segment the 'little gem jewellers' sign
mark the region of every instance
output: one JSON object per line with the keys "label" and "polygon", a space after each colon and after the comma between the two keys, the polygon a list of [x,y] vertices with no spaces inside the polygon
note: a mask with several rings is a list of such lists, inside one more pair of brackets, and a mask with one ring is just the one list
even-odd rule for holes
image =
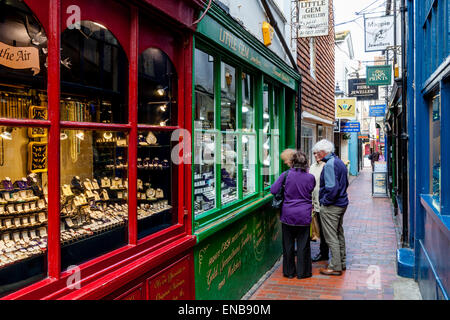
{"label": "'little gem jewellers' sign", "polygon": [[329,29],[329,0],[306,0],[304,1],[298,1],[298,14],[299,18],[298,37],[310,37],[323,36],[328,35]]}
{"label": "'little gem jewellers' sign", "polygon": [[33,71],[33,75],[37,75],[40,71],[39,51],[38,48],[32,47],[13,47],[6,44],[0,42],[0,65],[2,65],[14,69],[30,69]]}
{"label": "'little gem jewellers' sign", "polygon": [[368,86],[391,85],[392,75],[392,69],[391,65],[384,65],[382,66],[367,66],[366,73],[367,77],[366,79],[366,83]]}

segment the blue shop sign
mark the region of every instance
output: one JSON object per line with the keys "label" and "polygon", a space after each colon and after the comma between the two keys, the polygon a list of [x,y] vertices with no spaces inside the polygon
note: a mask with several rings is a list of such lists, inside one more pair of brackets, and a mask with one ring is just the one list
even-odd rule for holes
{"label": "blue shop sign", "polygon": [[369,116],[372,117],[384,117],[385,115],[386,105],[384,104],[380,105],[374,105],[369,107]]}
{"label": "blue shop sign", "polygon": [[360,132],[360,123],[358,122],[349,122],[345,123],[341,123],[341,132]]}

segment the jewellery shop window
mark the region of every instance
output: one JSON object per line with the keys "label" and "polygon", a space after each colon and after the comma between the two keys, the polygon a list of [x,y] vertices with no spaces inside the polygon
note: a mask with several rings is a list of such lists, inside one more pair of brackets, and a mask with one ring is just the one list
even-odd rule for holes
{"label": "jewellery shop window", "polygon": [[47,129],[39,127],[11,127],[5,118],[20,119],[47,120],[47,97],[46,93],[47,79],[46,61],[47,47],[47,39],[42,27],[22,1],[1,1],[0,18],[0,119],[5,124],[0,124],[0,297],[45,277],[47,272],[47,204],[48,200],[47,183]]}
{"label": "jewellery shop window", "polygon": [[[86,261],[127,244],[128,202],[128,136],[126,132],[104,129],[80,130],[63,124],[60,135],[61,151],[60,167],[61,177],[61,266],[63,270],[69,267]],[[128,63],[124,52],[110,31],[100,24],[89,21],[82,21],[80,29],[67,29],[62,33],[61,70],[61,120],[76,122],[116,123],[123,124],[128,122],[127,92],[128,82]]]}
{"label": "jewellery shop window", "polygon": [[63,130],[61,134],[61,215],[61,252],[62,268],[64,269],[71,265],[78,264],[119,247],[127,244],[128,196],[128,139],[126,133],[113,131]]}
{"label": "jewellery shop window", "polygon": [[113,34],[100,24],[92,21],[82,21],[80,28],[67,29],[62,33],[61,42],[62,47],[61,54],[61,120],[66,121],[128,124],[127,96],[128,78],[128,62],[124,51]]}
{"label": "jewellery shop window", "polygon": [[255,123],[254,102],[254,78],[250,75],[242,72],[242,106],[241,110],[242,118],[242,161],[243,167],[242,171],[243,185],[243,195],[244,197],[256,192],[256,132],[254,124]]}
{"label": "jewellery shop window", "polygon": [[154,48],[149,48],[140,55],[139,62],[139,96],[138,119],[139,123],[160,126],[173,126],[177,125],[177,83],[178,79],[176,71],[172,63],[166,54],[161,50]]}
{"label": "jewellery shop window", "polygon": [[269,102],[272,95],[270,91],[271,87],[266,83],[264,83],[263,88],[263,119],[262,142],[262,146],[261,150],[262,154],[262,164],[261,173],[263,177],[263,187],[266,188],[270,186],[270,169],[271,159],[270,152],[271,148],[270,129],[270,109]]}
{"label": "jewellery shop window", "polygon": [[195,48],[195,89],[194,142],[194,182],[194,205],[195,215],[217,208],[216,199],[216,163],[215,159],[217,134],[215,127],[214,62],[214,58],[201,50]]}
{"label": "jewellery shop window", "polygon": [[46,273],[47,229],[47,221],[48,217],[47,208],[48,199],[47,176],[47,129],[37,128],[1,127],[0,142],[0,267],[0,296],[31,282],[44,277]]}

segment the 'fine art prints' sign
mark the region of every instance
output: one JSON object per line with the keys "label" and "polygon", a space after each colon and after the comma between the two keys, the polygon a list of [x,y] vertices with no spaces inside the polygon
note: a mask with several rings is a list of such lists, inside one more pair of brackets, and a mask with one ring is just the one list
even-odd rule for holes
{"label": "'fine art prints' sign", "polygon": [[6,44],[0,42],[0,65],[2,65],[12,69],[30,69],[33,71],[33,75],[37,75],[40,71],[40,67],[39,52],[38,48],[32,47],[13,47]]}
{"label": "'fine art prints' sign", "polygon": [[299,20],[298,37],[310,37],[323,36],[328,35],[329,29],[329,0],[306,0],[304,1],[298,1],[298,14]]}
{"label": "'fine art prints' sign", "polygon": [[392,79],[392,69],[391,65],[384,65],[380,66],[367,66],[366,69],[366,76],[367,74],[366,83],[369,87],[370,86],[391,85]]}

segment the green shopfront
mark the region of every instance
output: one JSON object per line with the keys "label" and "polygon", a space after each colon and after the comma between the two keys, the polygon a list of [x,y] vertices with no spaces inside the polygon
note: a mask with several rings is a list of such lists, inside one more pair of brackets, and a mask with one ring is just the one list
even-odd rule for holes
{"label": "green shopfront", "polygon": [[240,299],[281,256],[281,230],[278,212],[271,208],[270,186],[285,168],[280,158],[281,151],[286,148],[295,148],[296,142],[295,117],[296,95],[301,79],[299,74],[214,4],[198,25],[194,40],[193,68],[192,143],[192,191],[193,232],[197,238],[197,244],[194,250],[196,299]]}

